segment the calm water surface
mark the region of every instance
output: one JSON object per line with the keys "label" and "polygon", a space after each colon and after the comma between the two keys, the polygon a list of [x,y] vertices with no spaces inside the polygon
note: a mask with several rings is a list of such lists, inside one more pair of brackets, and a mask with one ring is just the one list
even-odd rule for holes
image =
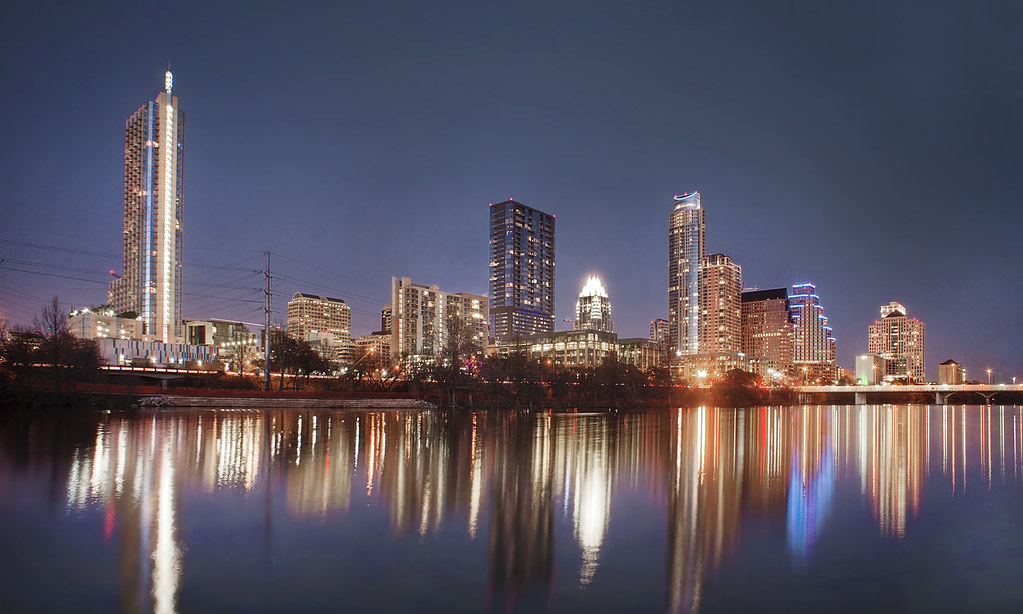
{"label": "calm water surface", "polygon": [[1019,407],[935,406],[849,406],[730,410],[709,408],[604,414],[282,411],[162,411],[150,413],[0,416],[0,611],[195,612],[656,612],[806,611],[1021,612],[1023,608],[1023,415]]}

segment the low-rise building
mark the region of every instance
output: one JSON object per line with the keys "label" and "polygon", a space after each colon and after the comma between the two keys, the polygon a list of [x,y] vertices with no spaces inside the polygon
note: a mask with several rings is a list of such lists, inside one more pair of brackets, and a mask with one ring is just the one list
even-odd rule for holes
{"label": "low-rise building", "polygon": [[661,363],[662,344],[653,339],[643,338],[624,338],[618,340],[618,357],[621,362],[634,366],[642,370],[658,367]]}
{"label": "low-rise building", "polygon": [[96,340],[101,357],[110,366],[149,366],[171,368],[193,368],[204,369],[219,364],[218,348],[211,345],[202,345],[175,343],[135,339],[119,339],[105,338]]}
{"label": "low-rise building", "polygon": [[855,379],[862,385],[879,385],[885,373],[884,364],[884,360],[879,356],[875,354],[864,354],[855,356]]}
{"label": "low-rise building", "polygon": [[92,310],[87,308],[71,312],[68,322],[69,332],[74,336],[81,339],[103,339],[107,338],[130,339],[141,338],[142,322],[134,318],[121,318],[114,315],[113,309]]}

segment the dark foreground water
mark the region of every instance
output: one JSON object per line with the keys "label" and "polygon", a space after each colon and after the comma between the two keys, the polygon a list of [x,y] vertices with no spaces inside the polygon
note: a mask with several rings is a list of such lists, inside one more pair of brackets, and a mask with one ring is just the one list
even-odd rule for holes
{"label": "dark foreground water", "polygon": [[722,410],[710,408],[603,414],[280,411],[169,411],[135,414],[62,414],[32,417],[0,416],[0,612],[52,612],[693,612],[1022,612],[1023,604],[1023,414],[1019,407],[850,406]]}

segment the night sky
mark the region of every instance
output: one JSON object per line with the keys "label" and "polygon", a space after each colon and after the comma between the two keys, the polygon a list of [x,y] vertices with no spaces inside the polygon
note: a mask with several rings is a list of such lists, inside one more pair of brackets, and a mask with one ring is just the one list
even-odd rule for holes
{"label": "night sky", "polygon": [[707,252],[727,254],[743,267],[743,285],[769,288],[814,281],[837,338],[839,365],[851,368],[882,305],[896,299],[927,325],[927,377],[937,379],[937,363],[954,357],[973,379],[1023,377],[1023,284],[1017,251],[1023,215],[1023,2],[597,2],[574,2],[360,2],[356,3],[158,2],[5,2],[0,9],[0,207],[0,316],[24,325],[54,293],[71,306],[103,304],[110,269],[121,270],[123,120],[161,90],[168,61],[187,121],[184,217],[184,317],[261,321],[263,251],[273,252],[275,320],[286,320],[285,304],[295,290],[341,297],[352,305],[354,336],[379,328],[379,309],[390,300],[390,277],[402,276],[449,291],[488,292],[488,203],[512,198],[556,216],[556,319],[563,329],[587,274],[599,274],[611,298],[618,334],[646,337],[650,319],[667,316],[667,227],[673,194],[699,189],[707,215]]}

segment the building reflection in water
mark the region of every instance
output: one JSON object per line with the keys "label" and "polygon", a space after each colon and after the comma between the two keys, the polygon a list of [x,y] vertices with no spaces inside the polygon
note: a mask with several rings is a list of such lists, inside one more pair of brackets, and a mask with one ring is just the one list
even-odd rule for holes
{"label": "building reflection in water", "polygon": [[[1019,486],[1023,480],[1023,432],[1019,407],[858,406],[729,410],[705,408],[611,414],[275,411],[205,411],[105,417],[88,444],[76,446],[67,462],[66,501],[69,508],[104,510],[104,539],[119,549],[122,605],[125,611],[174,611],[180,592],[185,547],[179,529],[182,493],[234,489],[247,493],[263,488],[267,499],[283,496],[288,514],[345,519],[355,499],[380,502],[395,535],[426,535],[445,526],[461,528],[472,540],[487,537],[489,598],[511,606],[528,593],[553,595],[558,560],[575,561],[571,583],[582,589],[600,580],[615,494],[643,488],[652,506],[666,506],[667,610],[698,611],[705,582],[737,551],[744,516],[784,525],[793,561],[809,561],[816,543],[828,530],[829,511],[840,484],[857,485],[884,538],[903,539],[928,497],[960,496],[969,489]],[[569,524],[577,551],[556,552],[559,519]]]}

